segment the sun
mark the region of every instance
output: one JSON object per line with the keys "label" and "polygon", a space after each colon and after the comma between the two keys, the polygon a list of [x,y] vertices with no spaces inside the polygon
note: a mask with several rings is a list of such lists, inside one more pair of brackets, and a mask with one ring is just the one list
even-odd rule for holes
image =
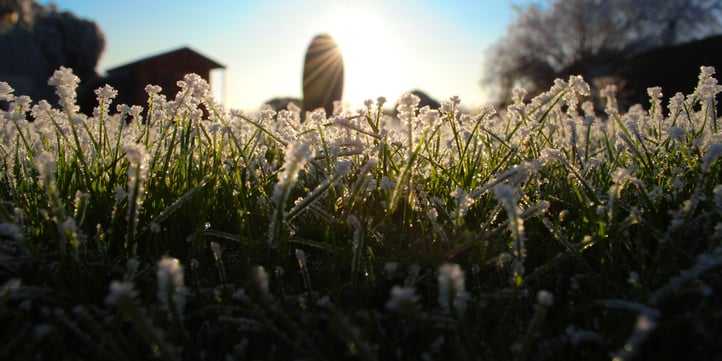
{"label": "sun", "polygon": [[332,36],[339,46],[343,57],[345,77],[343,99],[349,105],[355,108],[361,105],[365,99],[374,99],[379,96],[385,96],[390,100],[404,91],[403,70],[399,55],[400,50],[393,27],[381,14],[368,9],[349,7],[337,8],[332,11],[328,27],[328,34]]}

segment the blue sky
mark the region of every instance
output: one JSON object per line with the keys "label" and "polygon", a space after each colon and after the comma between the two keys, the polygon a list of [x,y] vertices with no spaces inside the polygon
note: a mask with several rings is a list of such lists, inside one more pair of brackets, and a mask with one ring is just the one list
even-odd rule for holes
{"label": "blue sky", "polygon": [[481,106],[486,97],[479,83],[485,51],[503,33],[514,15],[512,5],[526,5],[530,0],[467,0],[463,1],[421,0],[268,0],[264,1],[222,0],[193,1],[183,0],[55,0],[60,9],[97,22],[106,36],[106,48],[99,65],[99,72],[140,58],[185,46],[189,47],[227,66],[222,75],[214,75],[211,81],[217,95],[228,107],[254,110],[264,101],[277,96],[300,97],[303,59],[307,45],[315,35],[324,32],[330,33],[338,41],[343,52],[346,74],[344,100],[352,106],[359,106],[366,99],[383,95],[393,101],[406,90],[420,89],[440,100],[457,94],[467,106]]}

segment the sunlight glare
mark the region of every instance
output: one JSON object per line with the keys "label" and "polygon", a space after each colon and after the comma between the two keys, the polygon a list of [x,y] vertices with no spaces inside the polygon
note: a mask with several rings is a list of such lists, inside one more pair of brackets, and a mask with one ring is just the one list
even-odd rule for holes
{"label": "sunlight glare", "polygon": [[330,20],[328,33],[336,40],[341,50],[345,67],[344,102],[354,108],[360,106],[365,99],[374,99],[380,95],[392,99],[404,91],[403,68],[397,53],[398,48],[392,26],[384,22],[382,17],[368,9],[353,8],[349,5],[342,9],[335,9]]}

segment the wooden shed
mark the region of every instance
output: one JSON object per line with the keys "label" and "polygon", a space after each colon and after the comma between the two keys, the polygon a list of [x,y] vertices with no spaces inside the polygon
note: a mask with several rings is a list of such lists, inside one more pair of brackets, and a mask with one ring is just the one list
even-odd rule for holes
{"label": "wooden shed", "polygon": [[196,73],[210,83],[210,71],[216,69],[225,69],[225,66],[187,47],[178,49],[142,59],[108,70],[106,81],[119,91],[115,103],[125,103],[131,105],[140,105],[145,106],[148,98],[145,88],[148,84],[158,85],[162,87],[162,93],[169,99],[173,99],[179,89],[176,83],[189,73]]}

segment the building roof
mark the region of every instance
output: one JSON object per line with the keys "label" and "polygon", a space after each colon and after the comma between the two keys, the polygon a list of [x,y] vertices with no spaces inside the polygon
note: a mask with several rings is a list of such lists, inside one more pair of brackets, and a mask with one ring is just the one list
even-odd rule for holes
{"label": "building roof", "polygon": [[187,47],[183,47],[178,49],[170,51],[144,58],[107,70],[108,74],[120,71],[145,63],[151,63],[167,61],[189,63],[211,70],[220,68],[225,69],[225,66]]}

